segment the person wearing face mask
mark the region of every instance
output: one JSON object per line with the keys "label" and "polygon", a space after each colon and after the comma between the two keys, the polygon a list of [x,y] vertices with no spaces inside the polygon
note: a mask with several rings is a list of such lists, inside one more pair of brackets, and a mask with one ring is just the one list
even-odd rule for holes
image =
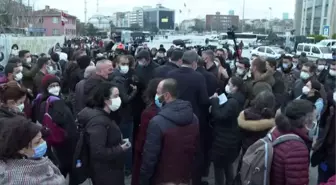
{"label": "person wearing face mask", "polygon": [[138,131],[136,134],[136,138],[134,142],[134,163],[132,173],[132,180],[131,184],[134,185],[139,185],[140,167],[141,169],[143,148],[145,143],[147,131],[150,122],[153,117],[157,115],[161,108],[159,108],[161,102],[155,101],[156,92],[158,84],[163,80],[159,78],[153,78],[149,83],[147,88],[144,92],[144,95],[147,106],[141,115],[141,123],[139,127]]}
{"label": "person wearing face mask", "polygon": [[117,111],[120,107],[122,103],[117,86],[115,84],[107,82],[103,82],[98,85],[96,90],[92,95],[92,97],[88,100],[87,105],[78,115],[78,120],[79,124],[85,127],[85,135],[87,136],[84,144],[88,145],[89,151],[90,171],[90,175],[93,185],[110,185],[112,181],[116,185],[124,185],[124,169],[126,152],[131,149],[131,144],[128,138],[124,138],[118,126],[115,121],[115,117],[111,117],[111,112]]}
{"label": "person wearing face mask", "polygon": [[250,60],[247,58],[243,58],[239,60],[238,61],[235,66],[236,66],[235,74],[237,77],[241,77],[244,81],[244,82],[248,82],[252,80],[252,75],[250,71]]}
{"label": "person wearing face mask", "polygon": [[318,183],[326,183],[331,176],[335,175],[335,129],[336,131],[335,125],[336,119],[335,121],[336,115],[336,89],[332,92],[328,93],[328,107],[326,111],[322,117],[319,125],[320,135],[313,147],[313,153],[311,159],[311,163],[313,167],[318,166]]}
{"label": "person wearing face mask", "polygon": [[19,53],[18,46],[17,44],[13,44],[12,48],[11,49],[11,56],[18,56]]}
{"label": "person wearing face mask", "polygon": [[[6,83],[10,81],[15,81],[19,83],[21,83],[22,77],[23,77],[22,72],[22,66],[18,66],[17,63],[13,62],[9,62],[5,67],[4,71],[5,73],[6,78],[4,79],[3,80],[1,83]],[[12,58],[11,61],[16,60],[20,60],[17,58]]]}
{"label": "person wearing face mask", "polygon": [[302,65],[300,76],[300,79],[297,79],[294,85],[292,92],[290,92],[293,99],[295,99],[302,95],[304,86],[306,86],[309,81],[315,81],[319,83],[320,85],[318,92],[320,97],[323,99],[323,107],[320,113],[322,114],[325,111],[327,103],[327,98],[325,89],[323,85],[317,80],[316,73],[317,68],[315,64],[311,62],[307,62]]}
{"label": "person wearing face mask", "polygon": [[43,130],[41,126],[31,122],[24,117],[16,116],[11,118],[6,117],[0,119],[0,125],[1,129],[0,136],[1,137],[0,144],[1,148],[0,153],[0,184],[26,184],[33,185],[66,184],[65,178],[61,174],[59,169],[46,157],[44,157],[47,149],[47,143],[43,140],[41,132]]}
{"label": "person wearing face mask", "polygon": [[[124,137],[128,138],[133,144],[133,135],[134,125],[133,112],[132,108],[134,105],[134,99],[137,92],[137,87],[133,81],[133,74],[129,67],[129,61],[126,55],[121,55],[116,58],[117,66],[114,70],[109,76],[109,81],[115,82],[118,86],[120,97],[123,103],[118,112],[118,116],[120,117],[120,120],[115,120],[119,122],[119,126]],[[132,166],[132,150],[127,151],[127,156],[125,170],[125,175],[127,176],[131,174]]]}
{"label": "person wearing face mask", "polygon": [[177,99],[177,81],[168,78],[160,82],[157,88],[155,99],[159,103],[156,103],[161,109],[156,116],[152,118],[148,127],[143,152],[143,158],[140,170],[140,184],[164,184],[168,183],[177,184],[188,184],[192,178],[191,173],[193,169],[194,158],[197,152],[199,132],[199,123],[197,118],[193,113],[192,107],[190,102]]}
{"label": "person wearing face mask", "polygon": [[170,60],[163,65],[156,68],[155,67],[154,73],[154,77],[157,78],[165,78],[169,72],[173,70],[178,68],[182,65],[182,61],[183,51],[180,49],[174,49],[172,52],[172,54]]}
{"label": "person wearing face mask", "polygon": [[226,182],[225,184],[229,185],[233,183],[233,176],[234,178],[233,168],[232,164],[238,156],[240,151],[241,145],[241,139],[240,132],[237,121],[237,117],[242,110],[245,102],[244,81],[239,77],[232,77],[229,81],[225,88],[227,95],[228,101],[220,105],[218,95],[217,93],[212,97],[211,102],[211,122],[210,122],[213,126],[213,136],[211,152],[211,159],[214,164],[215,182],[216,185],[224,185],[224,176]]}
{"label": "person wearing face mask", "polygon": [[316,72],[317,79],[320,83],[324,84],[325,82],[326,77],[328,74],[328,68],[327,61],[324,59],[318,59],[316,62],[317,69]]}
{"label": "person wearing face mask", "polygon": [[274,147],[270,178],[270,184],[274,185],[293,184],[309,184],[309,154],[312,142],[311,133],[316,127],[314,105],[310,102],[306,100],[294,100],[281,110],[281,112],[275,119],[275,123],[276,127],[271,132],[272,141],[286,134],[295,134],[300,140],[290,140],[279,144]]}
{"label": "person wearing face mask", "polygon": [[39,69],[39,72],[35,75],[34,80],[34,84],[33,91],[34,95],[36,95],[41,92],[42,92],[42,88],[41,86],[43,77],[48,74],[48,70],[47,69],[50,64],[50,60],[49,59],[45,57],[42,57],[38,59],[37,64],[36,64]]}
{"label": "person wearing face mask", "polygon": [[291,92],[298,75],[297,74],[296,69],[297,65],[297,61],[295,61],[295,56],[293,57],[286,55],[285,55],[280,62],[280,72],[281,72],[283,76],[283,80],[285,87],[284,91],[285,90],[287,92]]}
{"label": "person wearing face mask", "polygon": [[[45,113],[48,113],[53,122],[59,127],[63,129],[66,135],[65,139],[56,145],[52,145],[51,143],[48,143],[48,146],[53,148],[52,151],[49,147],[47,153],[50,158],[54,160],[55,164],[58,164],[60,170],[62,174],[66,177],[70,172],[70,184],[72,184],[72,176],[71,174],[73,155],[76,143],[76,128],[75,119],[70,108],[66,103],[60,94],[61,90],[60,85],[60,79],[54,75],[48,74],[43,77],[42,82],[42,94],[39,94],[35,100],[35,106],[34,110],[39,110],[35,112],[38,123],[44,124],[44,117]],[[56,161],[54,157],[54,156],[56,156]]]}
{"label": "person wearing face mask", "polygon": [[32,58],[30,52],[27,50],[20,50],[19,53],[19,58],[21,58],[22,62],[23,69],[22,70],[23,77],[22,78],[22,83],[25,87],[29,89],[33,89],[34,85],[34,80],[33,80],[35,76],[38,72],[39,70],[38,66],[32,63]]}
{"label": "person wearing face mask", "polygon": [[328,69],[328,74],[327,74],[323,84],[325,88],[327,93],[333,92],[336,87],[336,61],[332,61],[331,63],[330,61],[329,71]]}
{"label": "person wearing face mask", "polygon": [[306,84],[302,89],[302,95],[297,98],[298,99],[304,99],[309,101],[315,105],[316,111],[316,120],[319,121],[321,116],[322,110],[324,106],[323,101],[320,94],[321,86],[319,82],[315,80],[311,80],[306,83]]}
{"label": "person wearing face mask", "polygon": [[2,104],[0,104],[0,117],[13,117],[16,115],[26,116],[24,114],[24,103],[26,98],[27,90],[23,87],[20,86],[17,82],[13,81],[7,83],[0,86],[0,88],[1,100]]}

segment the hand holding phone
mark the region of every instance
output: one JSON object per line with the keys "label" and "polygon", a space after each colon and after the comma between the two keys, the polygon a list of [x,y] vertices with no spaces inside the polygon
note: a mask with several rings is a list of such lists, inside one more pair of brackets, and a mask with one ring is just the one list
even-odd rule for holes
{"label": "hand holding phone", "polygon": [[131,148],[132,145],[131,144],[128,138],[124,139],[123,138],[123,143],[121,145],[122,149],[125,151]]}

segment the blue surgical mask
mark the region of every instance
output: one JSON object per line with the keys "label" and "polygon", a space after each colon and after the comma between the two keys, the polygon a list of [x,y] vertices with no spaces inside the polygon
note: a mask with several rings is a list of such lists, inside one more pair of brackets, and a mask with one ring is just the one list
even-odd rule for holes
{"label": "blue surgical mask", "polygon": [[160,95],[159,97],[156,93],[155,98],[155,105],[159,108],[163,107],[162,106],[162,104],[159,99],[160,99]]}
{"label": "blue surgical mask", "polygon": [[32,157],[33,159],[37,159],[43,157],[45,154],[47,150],[47,145],[45,141],[43,141],[43,142],[34,148],[33,147],[34,151],[34,155]]}

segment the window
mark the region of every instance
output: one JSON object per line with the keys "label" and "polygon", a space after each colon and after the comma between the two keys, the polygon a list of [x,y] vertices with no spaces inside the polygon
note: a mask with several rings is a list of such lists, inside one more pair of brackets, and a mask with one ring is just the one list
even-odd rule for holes
{"label": "window", "polygon": [[54,24],[58,24],[59,22],[59,18],[58,17],[54,17],[53,16],[52,21]]}
{"label": "window", "polygon": [[311,47],[309,46],[305,46],[304,49],[305,52],[310,52]]}
{"label": "window", "polygon": [[320,52],[318,48],[317,47],[313,47],[312,50],[313,53],[316,54],[320,54]]}
{"label": "window", "polygon": [[260,47],[258,50],[258,52],[265,52],[265,47]]}
{"label": "window", "polygon": [[58,36],[60,34],[59,29],[53,29],[52,34],[54,36]]}
{"label": "window", "polygon": [[269,48],[267,48],[266,52],[269,54],[273,54],[274,52]]}
{"label": "window", "polygon": [[299,51],[303,51],[303,45],[298,45],[297,51],[298,50]]}

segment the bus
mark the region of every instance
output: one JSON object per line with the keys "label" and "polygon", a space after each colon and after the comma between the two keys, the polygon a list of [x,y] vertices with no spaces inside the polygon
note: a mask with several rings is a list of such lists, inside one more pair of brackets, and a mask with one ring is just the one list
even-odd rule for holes
{"label": "bus", "polygon": [[[237,44],[238,44],[242,41],[245,47],[250,45],[254,43],[256,43],[257,39],[257,34],[249,33],[235,33]],[[234,45],[233,39],[232,38],[228,38],[228,44],[230,45]]]}

